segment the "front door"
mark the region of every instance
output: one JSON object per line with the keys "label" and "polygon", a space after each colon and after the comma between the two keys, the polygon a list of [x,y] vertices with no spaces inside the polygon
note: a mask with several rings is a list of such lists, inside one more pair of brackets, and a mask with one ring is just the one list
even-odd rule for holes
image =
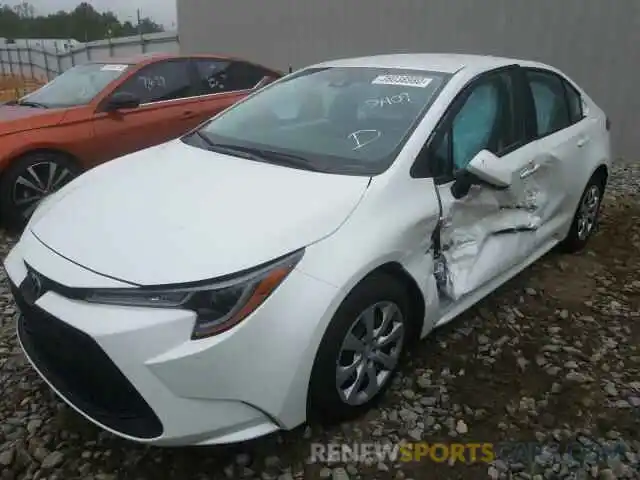
{"label": "front door", "polygon": [[195,94],[188,60],[168,60],[157,62],[143,67],[117,88],[114,93],[122,91],[132,93],[142,101],[138,108],[121,110],[114,112],[97,112],[94,117],[93,124],[95,139],[95,154],[91,160],[96,164],[176,138],[196,126],[199,120],[198,111],[198,98]]}
{"label": "front door", "polygon": [[[549,192],[555,188],[552,169],[535,162],[540,158],[539,145],[529,137],[531,129],[526,117],[521,70],[517,66],[490,73],[476,80],[465,89],[455,101],[429,147],[430,157],[435,166],[436,180],[441,208],[441,221],[438,233],[439,250],[436,254],[436,275],[441,296],[450,302],[456,303],[492,280],[527,261],[540,245],[539,230],[547,220]],[[468,185],[461,196],[459,187],[465,184],[465,169],[472,159],[483,150],[488,150],[511,177],[510,187],[501,189],[477,184]]]}

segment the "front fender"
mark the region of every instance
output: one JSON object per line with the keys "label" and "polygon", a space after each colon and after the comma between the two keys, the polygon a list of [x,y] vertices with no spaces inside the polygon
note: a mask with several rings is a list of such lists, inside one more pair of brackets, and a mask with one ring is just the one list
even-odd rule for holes
{"label": "front fender", "polygon": [[388,263],[398,263],[411,276],[423,295],[425,306],[425,318],[423,334],[431,329],[434,310],[437,306],[431,247],[432,234],[439,220],[439,210],[435,187],[432,179],[403,179],[399,189],[386,182],[383,187],[372,184],[358,207],[335,234],[307,248],[307,253],[297,268],[309,275],[331,284],[339,289],[344,298],[359,282],[376,269]]}

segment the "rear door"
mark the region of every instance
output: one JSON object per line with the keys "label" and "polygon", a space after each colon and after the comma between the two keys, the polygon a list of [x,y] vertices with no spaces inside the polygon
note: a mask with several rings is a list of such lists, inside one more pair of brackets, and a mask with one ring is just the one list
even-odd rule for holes
{"label": "rear door", "polygon": [[590,138],[587,119],[584,114],[582,100],[578,91],[565,79],[556,73],[545,69],[535,68],[527,68],[523,70],[527,90],[530,96],[529,104],[532,129],[531,136],[538,145],[539,154],[531,166],[531,170],[538,170],[537,177],[541,183],[541,187],[548,195],[545,210],[543,214],[547,221],[538,234],[542,237],[554,237],[559,241],[566,232],[566,228],[575,214],[575,206],[584,187],[585,173],[580,171],[588,164],[583,157],[589,148]]}
{"label": "rear door", "polygon": [[212,117],[221,111],[227,108],[253,91],[275,79],[273,73],[261,67],[243,61],[228,59],[204,58],[193,58],[193,62],[196,87],[196,92],[200,97],[194,109],[197,115],[196,125]]}
{"label": "rear door", "polygon": [[161,143],[180,136],[198,123],[197,98],[189,61],[184,59],[170,59],[156,62],[143,67],[132,75],[111,93],[128,92],[137,96],[142,103],[138,108],[126,109],[114,112],[103,112],[98,108],[93,120],[93,126],[95,134],[95,153],[92,163],[98,163]]}

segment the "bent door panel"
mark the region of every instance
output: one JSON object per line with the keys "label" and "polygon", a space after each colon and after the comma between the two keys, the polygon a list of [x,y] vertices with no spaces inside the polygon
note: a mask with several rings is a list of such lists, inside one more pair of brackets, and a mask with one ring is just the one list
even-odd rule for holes
{"label": "bent door panel", "polygon": [[452,182],[439,186],[442,209],[442,221],[440,234],[442,253],[439,264],[441,293],[451,300],[456,301],[478,289],[494,278],[525,261],[539,246],[539,238],[537,231],[543,223],[541,212],[544,208],[544,191],[540,187],[540,182],[531,175],[521,180],[520,174],[537,155],[536,144],[529,144],[498,160],[505,160],[505,167],[513,172],[512,186],[501,191],[488,186],[473,185],[467,195],[460,199],[455,199],[451,192]]}
{"label": "bent door panel", "polygon": [[569,201],[573,190],[571,170],[571,157],[575,158],[574,149],[578,139],[572,140],[568,130],[564,130],[537,142],[538,148],[530,167],[532,173],[524,182],[536,196],[537,213],[541,219],[541,226],[538,233],[539,244],[554,237],[558,241],[562,240],[561,235],[565,225],[571,221],[575,212]]}
{"label": "bent door panel", "polygon": [[526,73],[527,85],[531,94],[531,101],[535,123],[535,137],[539,147],[539,153],[535,161],[535,167],[540,169],[537,178],[549,194],[543,214],[545,224],[541,231],[541,236],[556,236],[560,241],[575,212],[576,194],[581,195],[585,176],[578,171],[585,165],[581,160],[590,139],[587,130],[587,121],[583,119],[581,99],[577,98],[577,103],[569,101],[569,97],[571,86],[557,74],[541,69],[528,69]]}
{"label": "bent door panel", "polygon": [[[546,239],[540,237],[538,230],[544,222],[551,186],[548,180],[554,171],[546,166],[538,167],[534,163],[539,154],[539,144],[529,141],[521,103],[521,77],[516,66],[496,72],[491,72],[472,83],[454,102],[452,112],[430,147],[436,172],[442,175],[438,191],[441,203],[440,253],[437,257],[436,271],[440,294],[451,302],[456,302],[475,291],[490,281],[525,262]],[[464,197],[456,199],[451,192],[453,177],[463,171],[475,156],[484,149],[495,154],[496,168],[504,168],[512,180],[509,188],[500,190],[484,185],[473,185]]]}

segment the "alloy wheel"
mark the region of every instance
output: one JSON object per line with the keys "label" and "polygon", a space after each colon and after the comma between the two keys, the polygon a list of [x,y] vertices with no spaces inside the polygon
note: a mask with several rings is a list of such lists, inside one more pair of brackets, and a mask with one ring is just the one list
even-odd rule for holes
{"label": "alloy wheel", "polygon": [[12,197],[14,205],[22,217],[26,219],[30,217],[40,203],[45,197],[54,192],[74,178],[72,172],[67,168],[52,161],[43,161],[32,165],[25,170],[16,180],[14,184]]}
{"label": "alloy wheel", "polygon": [[403,346],[405,333],[404,320],[402,312],[396,303],[385,301],[372,305],[359,314],[347,334],[338,353],[336,373],[336,387],[343,402],[352,406],[364,405],[380,392],[390,378],[398,363]]}
{"label": "alloy wheel", "polygon": [[591,233],[596,223],[600,201],[600,191],[597,185],[591,185],[585,193],[580,206],[577,219],[577,234],[579,239],[582,240],[586,239]]}

